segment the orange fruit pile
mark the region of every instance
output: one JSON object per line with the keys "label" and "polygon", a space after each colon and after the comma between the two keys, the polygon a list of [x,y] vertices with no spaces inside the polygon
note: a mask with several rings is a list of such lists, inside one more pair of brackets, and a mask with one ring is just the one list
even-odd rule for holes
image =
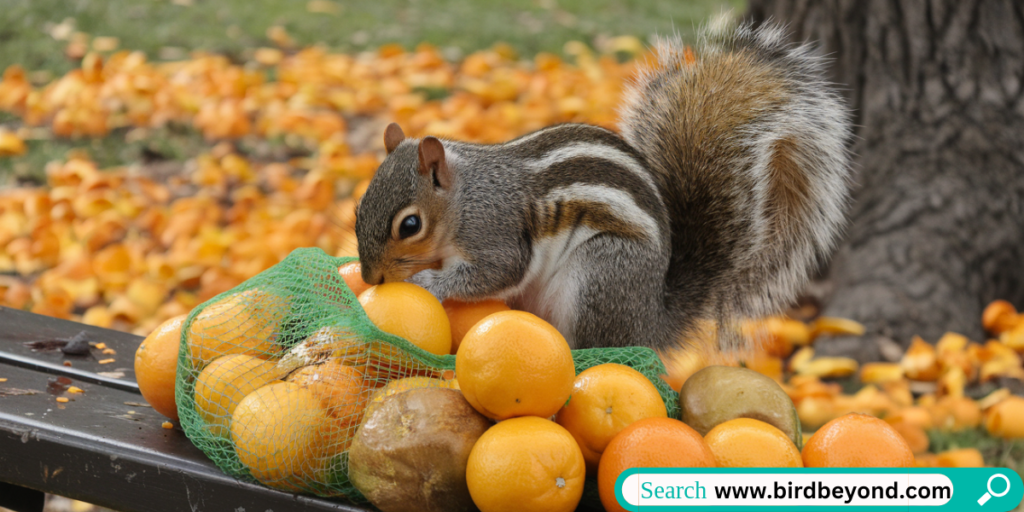
{"label": "orange fruit pile", "polygon": [[[948,334],[934,349],[935,358],[916,341],[900,366],[920,379],[935,379],[939,393],[913,398],[904,379],[868,385],[846,399],[827,381],[832,373],[800,372],[814,360],[801,355],[820,334],[850,332],[851,323],[827,319],[802,329],[792,320],[772,320],[768,335],[778,337],[768,357],[789,357],[786,383],[765,379],[765,386],[777,386],[781,397],[790,396],[801,419],[808,418],[808,405],[831,401],[833,414],[798,448],[792,436],[758,418],[738,416],[713,420],[704,436],[682,421],[667,417],[666,407],[654,383],[632,368],[612,363],[594,366],[576,375],[571,349],[556,328],[530,313],[510,310],[502,303],[443,305],[423,288],[402,282],[369,287],[358,297],[379,329],[404,337],[421,349],[441,356],[451,350],[451,324],[469,325],[455,354],[455,373],[404,363],[398,351],[358,340],[339,328],[322,328],[286,351],[275,342],[285,302],[257,289],[230,295],[199,313],[186,331],[186,353],[197,374],[195,404],[212,435],[230,438],[251,474],[266,485],[294,491],[308,491],[332,469],[351,442],[367,411],[396,394],[428,386],[455,389],[480,413],[500,422],[488,429],[471,450],[465,473],[470,496],[483,512],[526,509],[574,510],[580,502],[586,475],[596,477],[599,496],[606,510],[622,510],[615,500],[614,483],[624,470],[636,467],[846,467],[976,466],[984,462],[978,449],[966,448],[930,454],[927,430],[941,426],[969,429],[982,425],[998,437],[1021,437],[1024,400],[1002,389],[978,403],[964,396],[962,387],[938,385],[952,371],[965,371],[972,362],[969,342]],[[856,411],[856,406],[887,413],[885,420]],[[358,264],[339,269],[343,277],[358,276]],[[1003,344],[991,341],[990,353],[999,355]],[[166,339],[167,328],[154,333],[153,339]],[[386,367],[385,360],[397,357],[397,366]],[[999,325],[1015,327],[1004,315]],[[287,439],[275,433],[283,430],[291,433]]]}
{"label": "orange fruit pile", "polygon": [[598,477],[600,498],[608,510],[620,510],[614,500],[614,481],[622,471],[631,467],[715,466],[714,456],[701,436],[682,422],[667,418],[666,407],[654,384],[633,368],[617,364],[596,365],[575,376],[571,351],[562,335],[545,321],[522,311],[499,311],[482,318],[465,336],[456,355],[456,373],[465,399],[482,414],[501,421],[485,433],[471,451],[466,478],[473,501],[484,512],[512,510],[574,510],[579,503],[585,474]]}
{"label": "orange fruit pile", "polygon": [[467,481],[472,499],[482,512],[494,512],[526,509],[562,511],[574,511],[581,498],[586,470],[583,453],[570,432],[550,419],[569,399],[575,374],[571,351],[565,339],[554,327],[532,314],[520,311],[499,311],[481,319],[465,335],[456,355],[456,373],[463,396],[479,412],[487,417],[503,421],[486,431],[473,447],[467,467]]}
{"label": "orange fruit pile", "polygon": [[[398,392],[428,386],[458,388],[457,380],[436,370],[427,376],[414,376],[424,368],[409,357],[391,360],[401,354],[395,348],[385,350],[379,342],[363,342],[339,327],[318,328],[304,340],[287,349],[279,343],[284,323],[289,316],[288,300],[257,288],[229,294],[203,307],[185,327],[181,316],[154,332],[138,352],[139,379],[155,406],[174,405],[175,375],[178,365],[178,342],[184,330],[186,346],[180,350],[186,356],[180,370],[191,373],[182,380],[194,383],[194,407],[200,418],[201,435],[230,439],[242,463],[256,479],[270,486],[293,491],[312,491],[339,462],[337,458],[348,448],[368,406]],[[447,356],[450,346],[448,319],[440,302],[420,287],[402,282],[368,288],[361,296],[367,315],[383,330],[405,337],[420,347]],[[380,369],[392,363],[390,370]]]}

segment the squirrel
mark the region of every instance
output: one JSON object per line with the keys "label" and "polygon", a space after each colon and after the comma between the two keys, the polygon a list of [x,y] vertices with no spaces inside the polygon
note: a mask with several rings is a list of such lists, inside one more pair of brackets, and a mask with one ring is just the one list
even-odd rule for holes
{"label": "squirrel", "polygon": [[766,23],[757,28],[746,25],[703,30],[695,50],[685,46],[677,35],[656,42],[657,63],[647,65],[627,90],[620,113],[620,134],[587,124],[557,124],[501,144],[483,145],[435,138],[409,139],[395,122],[384,131],[386,156],[357,206],[355,228],[363,279],[370,284],[407,280],[422,285],[439,299],[479,300],[495,297],[549,321],[574,348],[645,346],[661,350],[678,346],[710,319],[719,326],[719,344],[727,344],[721,330],[745,318],[775,313],[792,302],[820,261],[829,254],[842,227],[852,184],[847,142],[851,135],[849,112],[824,78],[824,60],[807,44],[790,46],[781,27]]}

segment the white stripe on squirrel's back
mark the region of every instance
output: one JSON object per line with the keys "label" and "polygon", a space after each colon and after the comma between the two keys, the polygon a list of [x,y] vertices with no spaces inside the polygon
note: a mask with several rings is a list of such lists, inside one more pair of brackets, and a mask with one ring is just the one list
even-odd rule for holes
{"label": "white stripe on squirrel's back", "polygon": [[660,195],[649,170],[644,167],[636,158],[612,146],[590,142],[574,142],[552,150],[539,159],[535,160],[531,163],[531,168],[536,172],[542,171],[549,168],[558,163],[582,157],[596,158],[609,161],[620,167],[628,170],[640,178],[649,186],[651,191],[660,199]]}
{"label": "white stripe on squirrel's back", "polygon": [[[647,213],[640,208],[629,194],[621,190],[601,185],[579,184],[574,184],[553,189],[542,199],[543,203],[553,203],[574,201],[606,206],[621,222],[635,227],[648,239],[653,243],[660,245],[661,235],[657,222]],[[600,224],[594,223],[585,223],[596,230],[595,234],[601,232]]]}

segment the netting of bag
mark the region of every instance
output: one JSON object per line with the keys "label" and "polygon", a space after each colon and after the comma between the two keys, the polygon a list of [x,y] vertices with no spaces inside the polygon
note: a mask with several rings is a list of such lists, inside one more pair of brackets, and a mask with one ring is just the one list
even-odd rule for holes
{"label": "netting of bag", "polygon": [[[353,292],[346,285],[338,269],[355,258],[334,258],[316,248],[298,249],[278,264],[193,309],[182,330],[176,386],[176,399],[181,425],[189,439],[221,469],[231,476],[281,489],[330,497],[342,496],[361,504],[367,500],[349,483],[347,450],[366,410],[390,394],[406,388],[428,385],[455,387],[455,356],[430,354],[403,339],[381,331],[367,318]],[[678,395],[659,376],[666,371],[654,351],[642,347],[573,350],[576,373],[601,363],[620,363],[638,370],[655,384],[665,403],[669,417],[679,418]]]}

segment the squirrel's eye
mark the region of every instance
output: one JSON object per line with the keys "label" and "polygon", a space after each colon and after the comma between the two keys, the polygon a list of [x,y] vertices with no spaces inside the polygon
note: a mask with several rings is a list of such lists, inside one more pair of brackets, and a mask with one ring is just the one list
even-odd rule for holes
{"label": "squirrel's eye", "polygon": [[421,221],[418,215],[409,215],[403,219],[399,227],[399,236],[401,240],[412,236],[418,233],[421,228]]}

